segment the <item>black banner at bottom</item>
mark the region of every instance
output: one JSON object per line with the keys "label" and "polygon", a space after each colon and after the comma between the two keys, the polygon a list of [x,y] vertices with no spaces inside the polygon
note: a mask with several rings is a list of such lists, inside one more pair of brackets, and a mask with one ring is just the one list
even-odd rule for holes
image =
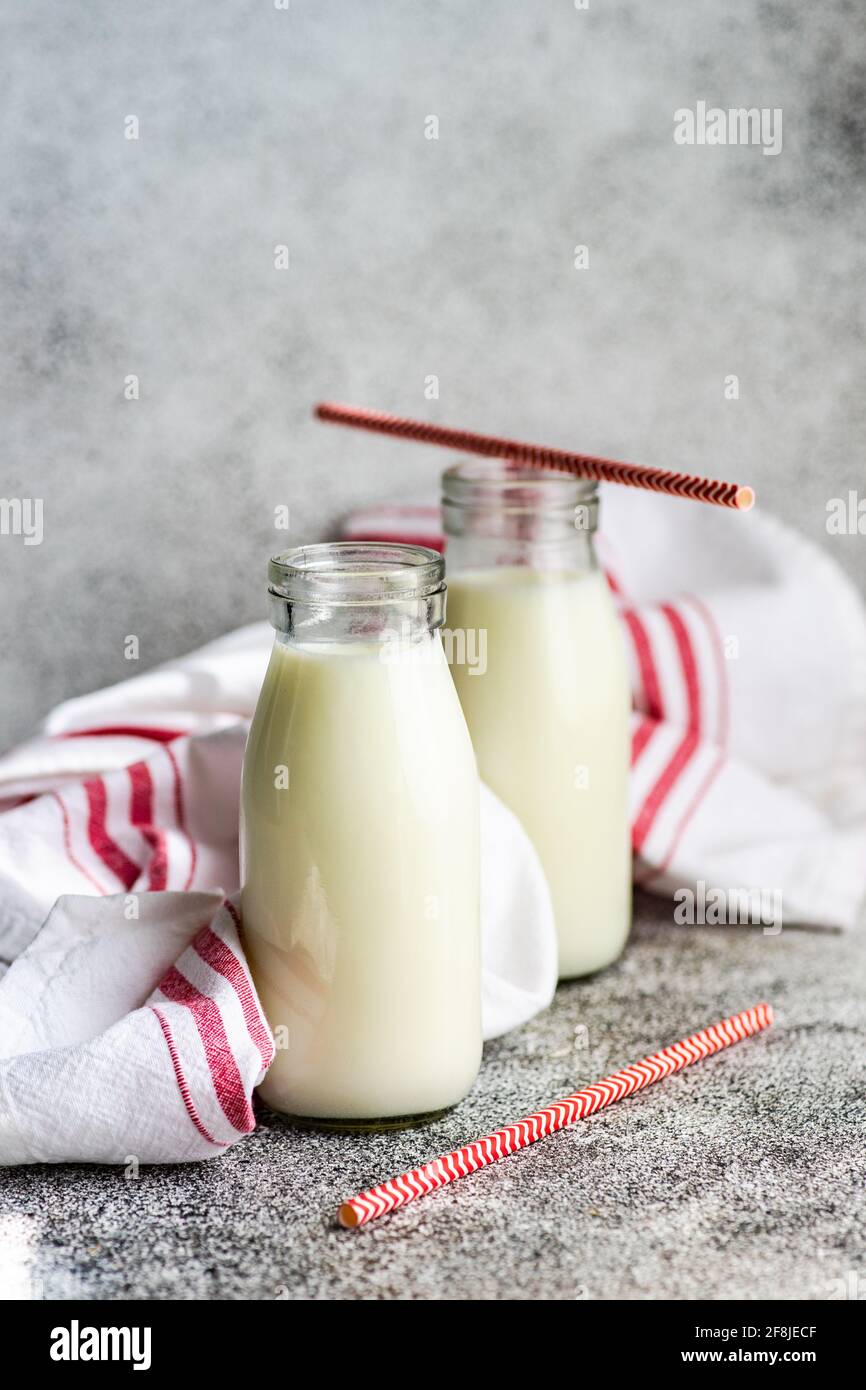
{"label": "black banner at bottom", "polygon": [[[239,1302],[5,1303],[1,1309],[7,1350],[13,1337],[21,1368],[44,1374],[93,1378],[107,1369],[111,1374],[164,1375],[218,1373],[223,1376],[258,1363],[257,1353],[279,1345],[288,1365],[301,1347],[334,1365],[336,1356],[364,1356],[365,1338],[379,1338],[378,1359],[389,1356],[385,1339],[411,1337],[417,1354],[424,1345],[446,1349],[448,1304],[437,1311],[434,1343],[428,1326],[416,1322],[417,1309],[383,1314],[377,1307],[339,1308],[322,1303],[294,1309],[277,1300],[273,1303]],[[459,1354],[442,1373],[461,1378],[506,1363],[521,1348],[527,1355],[540,1351],[539,1338],[553,1335],[564,1363],[606,1359],[612,1371],[760,1367],[770,1370],[802,1365],[825,1374],[854,1362],[862,1333],[862,1318],[856,1303],[756,1302],[717,1303],[617,1302],[571,1303],[563,1317],[562,1303],[535,1305],[525,1327],[509,1302],[508,1323],[497,1325],[496,1304],[471,1304],[472,1340],[461,1337]],[[452,1326],[459,1334],[466,1315],[466,1303],[459,1303]],[[316,1309],[326,1321],[309,1337],[309,1319]],[[474,1345],[474,1362],[464,1359],[467,1345]],[[550,1365],[551,1346],[539,1359]]]}

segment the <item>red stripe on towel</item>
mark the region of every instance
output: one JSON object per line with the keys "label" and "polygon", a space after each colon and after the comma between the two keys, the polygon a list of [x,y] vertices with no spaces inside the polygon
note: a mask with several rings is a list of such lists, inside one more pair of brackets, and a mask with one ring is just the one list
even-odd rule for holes
{"label": "red stripe on towel", "polygon": [[188,843],[190,852],[190,868],[185,882],[183,886],[183,891],[188,891],[192,883],[197,865],[197,850],[196,843],[186,828],[182,781],[180,769],[173,750],[166,744],[165,751],[172,767],[174,779],[174,794],[175,812],[178,826]]}
{"label": "red stripe on towel", "polygon": [[444,538],[440,535],[433,535],[421,533],[417,534],[402,531],[390,532],[384,527],[369,531],[363,530],[357,532],[353,531],[348,538],[352,541],[369,542],[395,543],[420,546],[442,552],[444,548]]}
{"label": "red stripe on towel", "polygon": [[645,713],[655,720],[664,718],[664,712],[655,660],[646,628],[634,609],[622,609],[622,616],[633,642],[636,653],[646,707]]}
{"label": "red stripe on towel", "polygon": [[184,735],[187,731],[174,730],[147,726],[117,725],[81,729],[62,732],[52,736],[66,739],[92,737],[135,737],[167,744]]}
{"label": "red stripe on towel", "polygon": [[729,724],[729,696],[727,674],[722,640],[713,616],[703,602],[694,596],[688,596],[688,600],[700,615],[709,633],[713,650],[718,686],[718,724],[716,741],[719,749],[717,757],[686,809],[676,829],[670,847],[657,868],[642,880],[643,884],[650,882],[666,870],[680,844],[686,830],[719,773],[726,759]]}
{"label": "red stripe on towel", "polygon": [[220,1148],[229,1147],[228,1143],[214,1139],[206,1129],[197,1113],[188,1084],[185,1077],[167,1019],[155,1006],[150,1006],[158,1021],[169,1053],[178,1087],[190,1120],[201,1135],[208,1143]]}
{"label": "red stripe on towel", "polygon": [[145,762],[140,761],[129,766],[127,770],[130,781],[130,821],[139,831],[151,850],[151,856],[148,866],[148,891],[159,891],[166,888],[168,875],[167,845],[165,835],[153,825],[153,781],[149,767]]}
{"label": "red stripe on towel", "polygon": [[108,833],[106,826],[107,792],[102,778],[98,777],[83,782],[88,804],[88,816],[87,831],[90,844],[96,853],[127,889],[131,888],[140,875],[140,866],[133,861]]}
{"label": "red stripe on towel", "polygon": [[678,651],[687,693],[688,711],[686,732],[676,747],[669,761],[646,797],[633,826],[633,846],[636,851],[642,847],[662,806],[692,758],[700,742],[700,696],[696,661],[687,628],[678,612],[671,605],[665,604],[660,609],[671,627]]}
{"label": "red stripe on towel", "polygon": [[[274,1043],[264,1024],[251,987],[249,979],[229,946],[207,925],[197,935],[192,944],[200,958],[230,983],[238,996],[251,1039],[259,1052],[264,1066],[269,1067],[274,1058],[275,1052]],[[239,930],[240,924],[237,914],[232,904],[227,902],[226,907]]]}
{"label": "red stripe on towel", "polygon": [[649,740],[658,727],[658,721],[649,717],[644,717],[632,735],[631,756],[631,766],[635,765]]}
{"label": "red stripe on towel", "polygon": [[52,797],[60,808],[62,819],[62,829],[64,848],[71,865],[95,888],[97,893],[102,896],[108,895],[109,890],[99,883],[76,857],[72,849],[70,819],[67,809],[59,793],[55,790],[51,790],[48,794]]}
{"label": "red stripe on towel", "polygon": [[214,1000],[203,994],[175,967],[171,967],[160,982],[159,988],[163,995],[172,1002],[183,1004],[190,1010],[201,1040],[219,1104],[230,1124],[241,1133],[249,1133],[255,1128],[255,1121],[252,1109],[246,1095],[243,1081],[228,1039],[220,1012]]}

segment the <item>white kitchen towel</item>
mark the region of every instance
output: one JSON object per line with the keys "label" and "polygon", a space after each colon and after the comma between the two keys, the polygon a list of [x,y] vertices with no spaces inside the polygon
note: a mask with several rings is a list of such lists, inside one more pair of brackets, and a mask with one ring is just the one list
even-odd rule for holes
{"label": "white kitchen towel", "polygon": [[[236,890],[238,783],[246,725],[257,698],[273,634],[265,623],[240,630],[176,662],[55,709],[34,739],[0,759],[0,969],[11,964],[0,982],[0,1161],[177,1161],[214,1155],[251,1127],[250,1093],[268,1062],[270,1042],[226,898]],[[616,488],[603,489],[601,554],[620,609],[632,666],[634,701],[632,820],[637,878],[653,891],[716,889],[779,894],[785,920],[848,927],[866,888],[866,620],[859,597],[827,556],[772,520]],[[536,858],[516,820],[491,796],[484,796],[484,1025],[489,1038],[530,1017],[550,1000],[556,966],[549,896]],[[346,534],[439,541],[438,510],[422,505],[369,511],[351,518]]]}
{"label": "white kitchen towel", "polygon": [[72,1160],[126,1164],[192,1160],[215,1156],[254,1128],[251,1094],[274,1055],[273,1042],[247,974],[232,907],[219,894],[154,892],[128,895],[61,897],[33,942],[8,971],[0,985],[0,1162],[7,1164]]}

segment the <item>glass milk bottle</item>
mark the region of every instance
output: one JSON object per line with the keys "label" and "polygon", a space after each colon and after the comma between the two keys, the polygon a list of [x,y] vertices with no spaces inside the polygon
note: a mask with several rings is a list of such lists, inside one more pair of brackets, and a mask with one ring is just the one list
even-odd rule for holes
{"label": "glass milk bottle", "polygon": [[248,739],[242,780],[241,857],[243,932],[252,973],[277,1044],[276,1057],[259,1091],[269,1106],[303,1120],[334,1128],[394,1127],[432,1117],[467,1095],[480,1065],[479,788],[471,743],[439,635],[445,612],[444,563],[436,552],[417,546],[341,543],[307,546],[269,562],[270,613],[277,636]]}
{"label": "glass milk bottle", "polygon": [[486,639],[486,668],[453,662],[453,674],[473,741],[481,778],[518,815],[539,853],[552,894],[559,944],[560,976],[566,978],[595,972],[619,957],[628,936],[631,914],[631,861],[627,793],[630,746],[630,693],[624,646],[608,586],[596,563],[593,540],[598,508],[596,485],[562,473],[488,460],[456,465],[444,473],[443,502],[449,593],[448,630],[472,629],[477,651]]}

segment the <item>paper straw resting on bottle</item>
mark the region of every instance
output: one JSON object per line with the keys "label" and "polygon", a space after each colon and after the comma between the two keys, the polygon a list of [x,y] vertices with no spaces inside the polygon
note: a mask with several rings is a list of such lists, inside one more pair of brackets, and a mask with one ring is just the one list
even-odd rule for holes
{"label": "paper straw resting on bottle", "polygon": [[395,1177],[344,1202],[339,1210],[339,1222],[345,1227],[357,1227],[490,1164],[557,1131],[564,1129],[625,1097],[770,1026],[774,1018],[771,1005],[760,1003],[701,1031],[556,1102],[530,1116],[414,1170]]}
{"label": "paper straw resting on bottle", "polygon": [[484,456],[503,458],[528,466],[563,471],[598,481],[612,482],[701,501],[737,510],[748,510],[755,504],[755,492],[750,486],[718,481],[684,473],[643,466],[430,423],[365,408],[324,401],[314,407],[315,416],[324,421]]}

